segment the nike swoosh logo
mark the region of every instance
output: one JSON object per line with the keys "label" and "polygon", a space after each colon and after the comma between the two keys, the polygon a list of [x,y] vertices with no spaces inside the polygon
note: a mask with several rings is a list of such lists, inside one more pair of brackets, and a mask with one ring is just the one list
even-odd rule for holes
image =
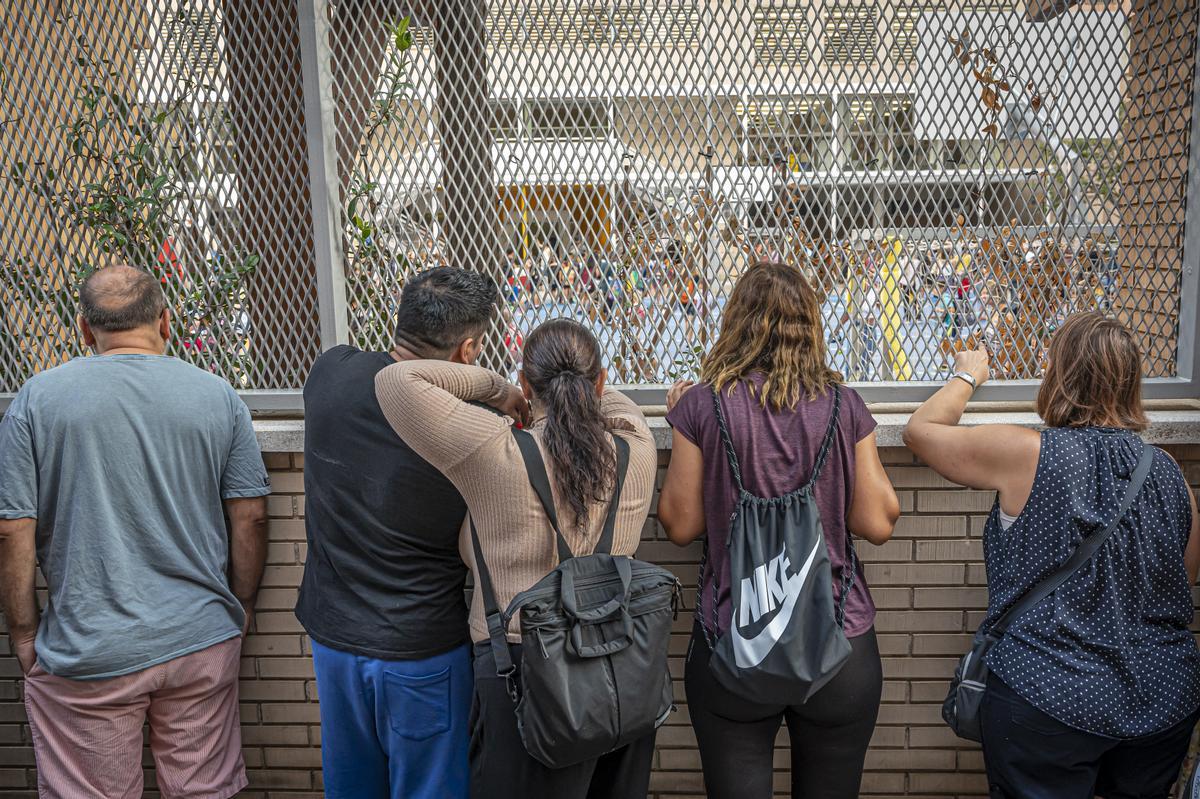
{"label": "nike swoosh logo", "polygon": [[736,665],[740,668],[745,669],[757,667],[765,658],[773,648],[790,623],[803,586],[814,562],[818,549],[822,544],[822,539],[818,537],[801,570],[787,580],[785,598],[774,618],[756,635],[748,639],[741,634],[736,624],[731,625],[732,643]]}

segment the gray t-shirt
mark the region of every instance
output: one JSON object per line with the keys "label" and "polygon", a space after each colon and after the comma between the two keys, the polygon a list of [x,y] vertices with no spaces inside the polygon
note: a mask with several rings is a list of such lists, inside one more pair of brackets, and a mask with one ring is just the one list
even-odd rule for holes
{"label": "gray t-shirt", "polygon": [[0,422],[0,519],[37,518],[37,555],[50,594],[37,632],[36,649],[41,666],[55,676],[93,680],[135,672],[238,636],[245,616],[227,581],[229,547],[221,500],[268,495],[269,482],[247,408],[226,381],[172,357],[128,354],[80,358],[35,376],[25,384]]}

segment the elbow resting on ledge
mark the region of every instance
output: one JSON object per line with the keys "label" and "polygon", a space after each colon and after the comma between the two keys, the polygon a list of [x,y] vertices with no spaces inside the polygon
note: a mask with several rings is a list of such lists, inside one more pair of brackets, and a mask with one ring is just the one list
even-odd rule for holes
{"label": "elbow resting on ledge", "polygon": [[919,458],[921,458],[919,451],[921,443],[918,430],[914,430],[911,420],[902,428],[901,435],[903,445]]}

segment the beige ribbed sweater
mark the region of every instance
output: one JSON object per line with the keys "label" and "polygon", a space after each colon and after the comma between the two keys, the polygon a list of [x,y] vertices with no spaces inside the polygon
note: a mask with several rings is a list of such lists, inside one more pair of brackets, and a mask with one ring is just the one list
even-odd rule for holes
{"label": "beige ribbed sweater", "polygon": [[[422,457],[445,474],[462,494],[479,531],[482,550],[496,590],[498,605],[503,611],[516,594],[532,586],[558,564],[552,529],[530,483],[508,419],[468,402],[486,402],[500,396],[506,385],[502,377],[483,368],[439,361],[405,361],[384,368],[376,377],[377,396],[384,415],[400,437]],[[628,555],[635,553],[649,510],[657,466],[657,455],[651,433],[639,408],[625,396],[610,389],[602,397],[601,407],[611,431],[630,444],[630,462],[616,521],[613,554]],[[557,510],[567,540],[574,554],[590,554],[598,540],[607,510],[607,501],[590,509],[588,530],[575,530],[569,506],[559,500],[553,464],[546,458]],[[488,640],[481,595],[474,591],[471,610],[472,637],[475,642]],[[469,526],[464,524],[459,547],[464,561],[475,571]],[[509,629],[509,640],[519,641],[519,620],[514,618]],[[540,444],[541,423],[536,421],[530,431]]]}

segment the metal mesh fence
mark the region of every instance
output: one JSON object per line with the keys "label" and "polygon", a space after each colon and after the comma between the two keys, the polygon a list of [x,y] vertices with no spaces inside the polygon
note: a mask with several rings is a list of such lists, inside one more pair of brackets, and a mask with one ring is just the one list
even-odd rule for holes
{"label": "metal mesh fence", "polygon": [[14,391],[27,375],[82,353],[84,347],[73,329],[77,283],[89,271],[120,261],[148,269],[160,279],[175,314],[173,352],[230,379],[239,389],[296,387],[319,350],[297,18],[292,4],[227,0],[221,3],[147,2],[132,0],[98,3],[36,1],[4,10],[0,40],[0,158],[2,162],[0,241],[0,392]]}
{"label": "metal mesh fence", "polygon": [[[178,311],[178,352],[248,388],[296,388],[328,333],[364,347],[387,348],[400,288],[412,273],[443,262],[488,271],[502,286],[506,309],[485,350],[488,365],[510,372],[525,334],[543,319],[568,315],[588,324],[600,339],[615,383],[659,383],[695,372],[699,354],[715,340],[733,283],[757,259],[783,260],[805,271],[818,291],[831,364],[855,381],[923,381],[943,377],[952,350],[986,342],[1004,378],[1037,378],[1047,337],[1069,313],[1094,307],[1118,314],[1140,331],[1151,376],[1175,375],[1195,58],[1195,3],[996,2],[877,0],[453,0],[413,5],[391,0],[304,0],[300,2],[129,0],[106,4],[37,2],[3,16],[0,140],[4,280],[0,284],[0,392],[15,390],[25,376],[80,352],[70,327],[73,285],[83,271],[119,258],[159,273]],[[306,10],[317,14],[316,50],[328,84],[306,78],[301,47]],[[317,286],[321,268],[337,274],[330,284],[337,324],[320,325]],[[332,212],[314,208],[309,175],[326,175]],[[313,234],[333,218],[333,263],[322,259]],[[330,145],[313,147],[315,129]]]}
{"label": "metal mesh fence", "polygon": [[[1154,224],[1129,237],[1131,203],[1122,186],[1179,185],[1186,163],[1174,143],[1133,133],[1136,120],[1172,108],[1185,146],[1192,99],[1191,79],[1160,87],[1158,68],[1138,70],[1146,52],[1190,79],[1194,38],[1153,30],[1135,37],[1122,3],[1082,3],[1056,14],[1018,2],[750,2],[746,0],[494,0],[485,7],[453,2],[384,41],[383,69],[377,52],[350,67],[377,90],[361,136],[343,150],[357,176],[348,265],[352,335],[364,345],[383,346],[396,289],[415,268],[447,261],[490,268],[504,286],[508,312],[491,365],[509,367],[524,332],[551,316],[569,316],[592,324],[621,383],[658,383],[695,370],[696,357],[718,333],[724,305],[737,276],[758,259],[781,259],[804,270],[818,288],[832,363],[853,380],[930,380],[944,375],[950,351],[982,342],[992,347],[1005,378],[1037,377],[1047,336],[1073,311],[1096,308],[1136,315],[1154,374],[1173,373],[1184,202],[1162,207]],[[384,3],[334,24],[335,41],[362,43],[392,20]]]}

